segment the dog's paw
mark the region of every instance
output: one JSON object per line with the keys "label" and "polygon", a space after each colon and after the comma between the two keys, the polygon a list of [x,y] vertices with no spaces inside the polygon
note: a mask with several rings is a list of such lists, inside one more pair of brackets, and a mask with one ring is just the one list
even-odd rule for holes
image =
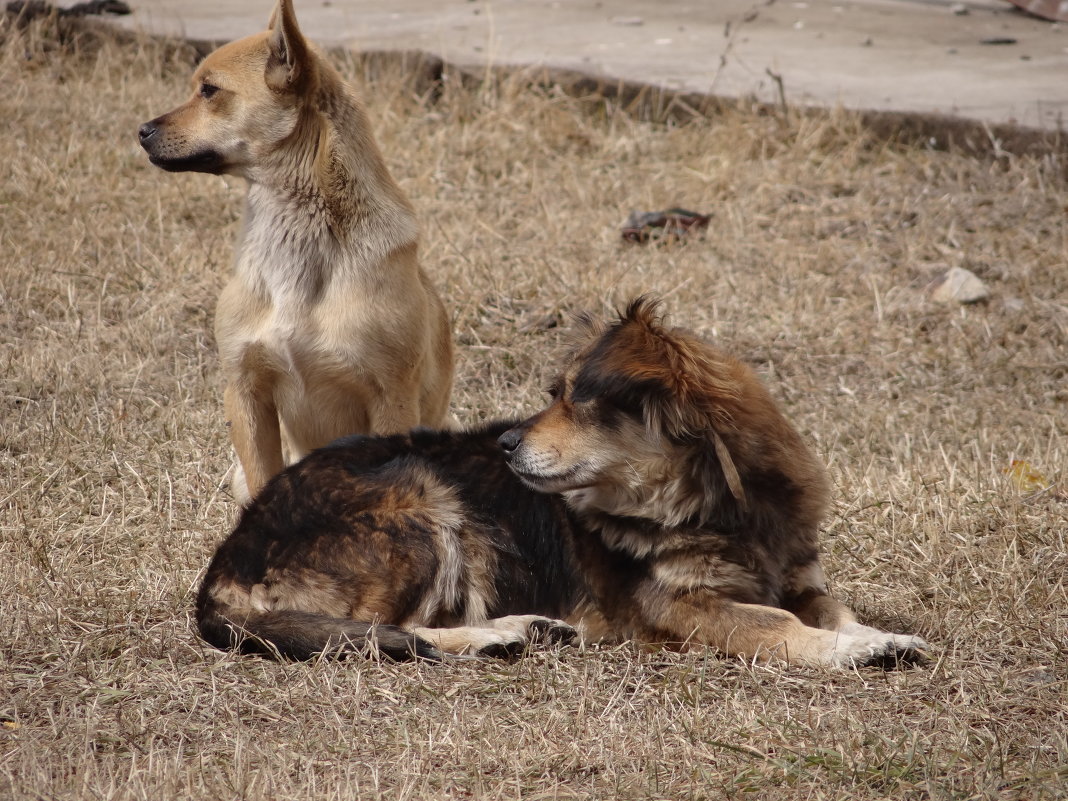
{"label": "dog's paw", "polygon": [[240,462],[236,459],[229,474],[229,488],[234,498],[241,507],[248,507],[252,501],[252,497],[249,491],[247,481],[244,470]]}
{"label": "dog's paw", "polygon": [[573,627],[563,621],[532,615],[514,615],[486,621],[486,628],[477,630],[477,642],[473,642],[473,652],[479,656],[503,659],[515,658],[522,655],[529,647],[536,645],[552,645],[569,644],[577,638],[577,632]]}
{"label": "dog's paw", "polygon": [[578,635],[576,629],[564,621],[535,615],[513,615],[494,619],[489,622],[495,630],[511,632],[532,644],[544,644],[548,645],[569,644],[575,641]]}
{"label": "dog's paw", "polygon": [[473,654],[479,657],[510,659],[520,657],[531,645],[552,645],[569,644],[577,638],[577,631],[566,622],[535,615],[514,615],[486,621],[483,625],[450,629],[414,629],[417,633],[433,642],[438,642],[443,650]]}
{"label": "dog's paw", "polygon": [[844,625],[837,633],[832,661],[841,667],[877,667],[888,670],[924,664],[927,660],[928,643],[920,636],[889,633],[855,623]]}
{"label": "dog's paw", "polygon": [[476,656],[480,657],[504,660],[516,659],[523,654],[527,646],[527,639],[508,634],[493,632],[490,636],[496,635],[493,640],[484,642],[475,652]]}
{"label": "dog's paw", "polygon": [[578,640],[578,632],[573,626],[561,620],[544,618],[536,618],[530,622],[529,628],[531,642],[552,645],[572,645]]}

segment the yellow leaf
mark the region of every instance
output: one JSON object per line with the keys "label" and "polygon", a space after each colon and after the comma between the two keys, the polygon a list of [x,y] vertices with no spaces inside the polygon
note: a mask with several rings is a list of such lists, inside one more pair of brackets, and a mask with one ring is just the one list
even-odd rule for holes
{"label": "yellow leaf", "polygon": [[1049,479],[1029,463],[1022,460],[1013,460],[1010,467],[1003,470],[1009,477],[1015,488],[1022,493],[1030,493],[1042,490],[1052,485]]}

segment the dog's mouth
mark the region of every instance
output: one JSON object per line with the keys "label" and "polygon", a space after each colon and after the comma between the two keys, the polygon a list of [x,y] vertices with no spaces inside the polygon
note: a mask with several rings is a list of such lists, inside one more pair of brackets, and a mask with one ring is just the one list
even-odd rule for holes
{"label": "dog's mouth", "polygon": [[167,171],[176,172],[194,171],[212,174],[220,174],[226,165],[220,153],[213,150],[204,150],[193,154],[177,157],[165,156],[149,153],[149,159],[152,164]]}
{"label": "dog's mouth", "polygon": [[560,472],[548,473],[539,471],[533,472],[525,469],[521,466],[509,461],[509,466],[516,475],[531,488],[543,492],[561,492],[567,490],[579,489],[591,485],[587,477],[582,475],[586,467],[586,463],[580,463]]}

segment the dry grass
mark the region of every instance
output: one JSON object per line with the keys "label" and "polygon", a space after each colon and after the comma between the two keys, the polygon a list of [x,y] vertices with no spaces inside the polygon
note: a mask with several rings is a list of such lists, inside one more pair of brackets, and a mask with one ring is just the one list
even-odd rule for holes
{"label": "dry grass", "polygon": [[[226,274],[243,191],[239,183],[200,175],[167,175],[150,167],[136,144],[136,124],[172,106],[186,91],[188,52],[149,43],[57,45],[46,26],[7,36],[0,54],[0,331],[0,796],[15,799],[532,798],[1064,798],[1068,784],[1068,502],[1054,490],[1022,496],[1002,470],[1022,458],[1064,487],[1068,479],[1068,186],[1059,156],[976,158],[877,141],[849,114],[769,115],[742,108],[674,127],[640,122],[605,105],[507,81],[467,88],[451,80],[438,102],[419,99],[401,75],[381,75],[366,88],[383,147],[425,221],[424,258],[454,313],[460,355],[455,407],[465,421],[534,409],[562,334],[544,320],[579,309],[602,310],[641,290],[661,293],[679,322],[715,338],[755,365],[832,467],[836,501],[825,535],[835,590],[873,624],[922,633],[937,647],[932,667],[895,674],[751,667],[707,656],[641,652],[629,647],[539,653],[520,663],[444,666],[268,663],[207,650],[192,633],[189,611],[197,577],[236,513],[222,483],[229,459],[211,331],[213,302]],[[707,236],[684,247],[623,247],[616,231],[629,211],[679,204],[715,213]],[[933,274],[949,265],[967,266],[991,284],[994,298],[977,308],[936,305],[922,293]]]}

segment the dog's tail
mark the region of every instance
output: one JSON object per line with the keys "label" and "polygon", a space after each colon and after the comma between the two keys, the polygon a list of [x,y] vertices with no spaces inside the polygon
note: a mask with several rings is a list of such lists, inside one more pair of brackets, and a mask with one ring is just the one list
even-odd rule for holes
{"label": "dog's tail", "polygon": [[[286,659],[306,660],[322,655],[341,659],[351,655],[382,656],[397,661],[416,659],[439,661],[444,659],[442,652],[421,638],[393,625],[373,624],[297,610],[256,611],[241,603],[233,605],[222,601],[206,580],[198,598],[196,618],[199,631],[204,640],[217,648]],[[240,589],[230,594],[242,595]]]}

